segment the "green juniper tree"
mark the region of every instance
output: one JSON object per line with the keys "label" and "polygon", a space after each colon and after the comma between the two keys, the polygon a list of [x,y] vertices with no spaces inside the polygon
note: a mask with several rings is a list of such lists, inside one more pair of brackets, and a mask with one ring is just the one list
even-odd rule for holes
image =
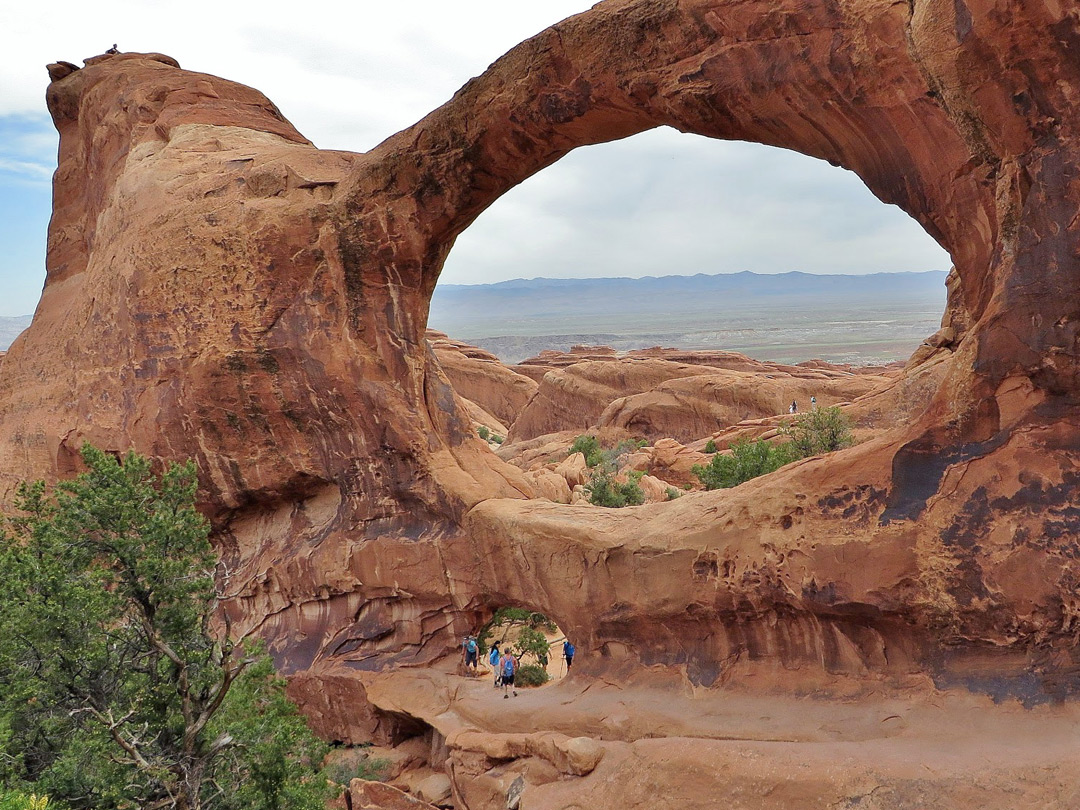
{"label": "green juniper tree", "polygon": [[208,539],[209,525],[194,507],[196,480],[194,464],[172,465],[158,478],[147,459],[130,452],[122,462],[88,445],[81,453],[89,471],[57,485],[51,496],[42,482],[23,485],[18,492],[23,516],[10,522],[12,532],[0,539],[0,606],[6,626],[0,641],[0,742],[4,783],[38,789],[74,808],[169,810],[323,810],[327,783],[315,773],[324,750],[284,695],[283,686],[262,649],[245,647],[212,627],[219,614],[213,573],[217,562]]}

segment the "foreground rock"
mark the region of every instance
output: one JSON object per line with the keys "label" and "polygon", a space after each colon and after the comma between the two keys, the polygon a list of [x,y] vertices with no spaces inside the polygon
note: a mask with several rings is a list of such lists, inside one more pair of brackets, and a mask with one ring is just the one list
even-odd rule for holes
{"label": "foreground rock", "polygon": [[[635,682],[570,678],[556,686],[526,691],[516,701],[504,702],[488,687],[430,671],[363,675],[371,713],[398,713],[405,704],[415,705],[415,736],[405,747],[429,752],[423,769],[444,769],[450,778],[456,806],[504,808],[513,797],[521,807],[564,808],[572,806],[666,808],[738,806],[765,810],[810,810],[824,806],[889,808],[937,806],[968,810],[999,806],[1071,808],[1080,796],[1075,730],[1080,721],[1075,704],[1025,709],[1013,702],[936,691],[918,677],[910,679],[902,693],[857,695],[858,687],[843,702],[807,696],[752,694],[738,688],[690,691],[677,675],[646,675]],[[778,670],[766,679],[774,687],[786,678]],[[573,727],[580,735],[572,738],[556,729]],[[408,696],[422,692],[431,698],[419,703]]]}

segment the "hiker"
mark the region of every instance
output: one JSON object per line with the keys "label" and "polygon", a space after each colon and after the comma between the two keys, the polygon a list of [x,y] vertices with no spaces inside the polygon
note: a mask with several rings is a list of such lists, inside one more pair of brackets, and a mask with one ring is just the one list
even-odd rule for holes
{"label": "hiker", "polygon": [[816,396],[812,396],[810,401],[811,409],[812,410],[816,409]]}
{"label": "hiker", "polygon": [[500,685],[501,679],[500,666],[499,668],[501,654],[499,648],[499,642],[495,642],[489,654],[489,663],[494,673],[494,682],[493,686],[496,688]]}
{"label": "hiker", "polygon": [[503,654],[500,665],[500,670],[502,674],[501,680],[504,690],[504,699],[508,698],[507,690],[513,688],[513,694],[516,698],[517,692],[515,687],[515,678],[517,666],[517,661],[511,650],[507,648],[507,651]]}
{"label": "hiker", "polygon": [[789,414],[793,414],[797,413],[797,403],[794,399],[789,407]]}
{"label": "hiker", "polygon": [[478,664],[478,653],[479,653],[477,641],[474,637],[470,635],[465,638],[462,645],[464,663],[466,667],[470,666],[475,670]]}
{"label": "hiker", "polygon": [[567,671],[571,666],[576,650],[575,646],[567,640],[564,641],[563,648],[563,656],[566,662]]}

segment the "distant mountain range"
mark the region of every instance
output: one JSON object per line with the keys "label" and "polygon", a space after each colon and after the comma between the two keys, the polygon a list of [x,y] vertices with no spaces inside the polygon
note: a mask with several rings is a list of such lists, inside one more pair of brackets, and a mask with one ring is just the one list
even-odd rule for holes
{"label": "distant mountain range", "polygon": [[499,355],[506,362],[516,362],[545,348],[564,350],[574,343],[601,343],[622,350],[661,345],[683,348],[721,348],[742,351],[755,357],[789,362],[814,357],[849,362],[882,362],[906,358],[922,339],[936,331],[945,306],[945,271],[820,276],[799,272],[771,275],[749,273],[631,278],[559,279],[522,279],[482,285],[437,285],[431,304],[429,326],[455,338],[470,341]]}
{"label": "distant mountain range", "polygon": [[[658,345],[680,348],[720,348],[741,351],[753,357],[790,362],[818,357],[839,362],[883,362],[906,358],[922,339],[936,331],[945,305],[945,271],[861,275],[817,275],[798,272],[770,275],[749,273],[631,278],[553,279],[520,279],[484,285],[437,285],[431,303],[429,325],[457,339],[471,341],[512,364],[547,349],[565,350],[576,344],[604,344],[623,351]],[[0,317],[0,350],[5,350],[30,323],[33,316]]]}
{"label": "distant mountain range", "polygon": [[30,325],[32,318],[31,314],[22,316],[0,316],[0,351],[6,351],[16,337]]}

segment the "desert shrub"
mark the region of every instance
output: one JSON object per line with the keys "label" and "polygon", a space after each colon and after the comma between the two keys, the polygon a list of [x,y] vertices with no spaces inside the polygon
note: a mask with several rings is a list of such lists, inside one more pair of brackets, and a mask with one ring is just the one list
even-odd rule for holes
{"label": "desert shrub", "polygon": [[496,628],[508,627],[516,625],[525,627],[522,636],[529,630],[537,633],[543,641],[546,651],[546,639],[539,631],[539,627],[552,633],[557,632],[558,628],[554,621],[542,613],[524,608],[506,606],[496,610],[492,617],[481,629],[477,636],[480,654],[485,655],[489,650],[492,642],[490,638],[494,635]]}
{"label": "desert shrub", "polygon": [[793,459],[808,457],[838,450],[853,445],[853,439],[850,420],[837,405],[826,408],[817,408],[798,416],[793,423],[784,426],[781,431],[789,438],[788,447]]}
{"label": "desert shrub", "polygon": [[390,761],[385,759],[368,757],[366,753],[359,751],[353,755],[341,758],[327,766],[324,771],[325,776],[331,781],[342,786],[348,786],[352,779],[362,779],[368,781],[383,781],[389,772],[390,766]]}
{"label": "desert shrub", "polygon": [[596,472],[585,486],[591,504],[611,508],[618,508],[634,505],[644,504],[644,494],[636,480],[632,479],[624,483],[617,482],[612,472],[605,470]]}
{"label": "desert shrub", "polygon": [[521,665],[518,669],[515,678],[515,684],[519,686],[528,687],[533,687],[540,686],[548,682],[551,679],[546,670],[538,665],[529,664],[527,665]]}
{"label": "desert shrub", "polygon": [[490,429],[485,426],[481,426],[476,430],[480,438],[486,441],[491,437],[491,433]]}
{"label": "desert shrub", "polygon": [[497,434],[492,433],[490,438],[493,443],[501,445],[505,440],[505,438]]}
{"label": "desert shrub", "polygon": [[781,431],[789,440],[781,445],[771,444],[762,439],[752,442],[742,439],[731,446],[731,454],[715,454],[708,465],[696,465],[691,469],[708,490],[732,487],[751,479],[771,472],[792,461],[841,449],[853,445],[853,440],[850,421],[838,406],[818,408],[798,416],[794,422],[783,426]]}
{"label": "desert shrub", "polygon": [[792,458],[786,445],[775,445],[760,439],[753,442],[746,440],[737,441],[732,445],[730,454],[715,454],[708,465],[696,465],[691,468],[707,490],[733,487],[753,478],[769,473],[790,462]]}
{"label": "desert shrub", "polygon": [[582,435],[577,437],[571,446],[570,451],[570,455],[580,452],[584,455],[587,466],[594,467],[603,463],[605,459],[603,450],[598,439],[594,436],[590,435]]}
{"label": "desert shrub", "polygon": [[549,644],[544,633],[533,627],[524,627],[517,641],[517,647],[522,657],[526,655],[532,656],[539,665],[546,662],[549,650]]}
{"label": "desert shrub", "polygon": [[709,439],[706,444],[704,448],[704,452],[710,454],[718,452],[717,445],[713,439]]}
{"label": "desert shrub", "polygon": [[681,497],[682,493],[674,487],[670,486],[666,488],[665,493],[667,500],[674,500]]}

